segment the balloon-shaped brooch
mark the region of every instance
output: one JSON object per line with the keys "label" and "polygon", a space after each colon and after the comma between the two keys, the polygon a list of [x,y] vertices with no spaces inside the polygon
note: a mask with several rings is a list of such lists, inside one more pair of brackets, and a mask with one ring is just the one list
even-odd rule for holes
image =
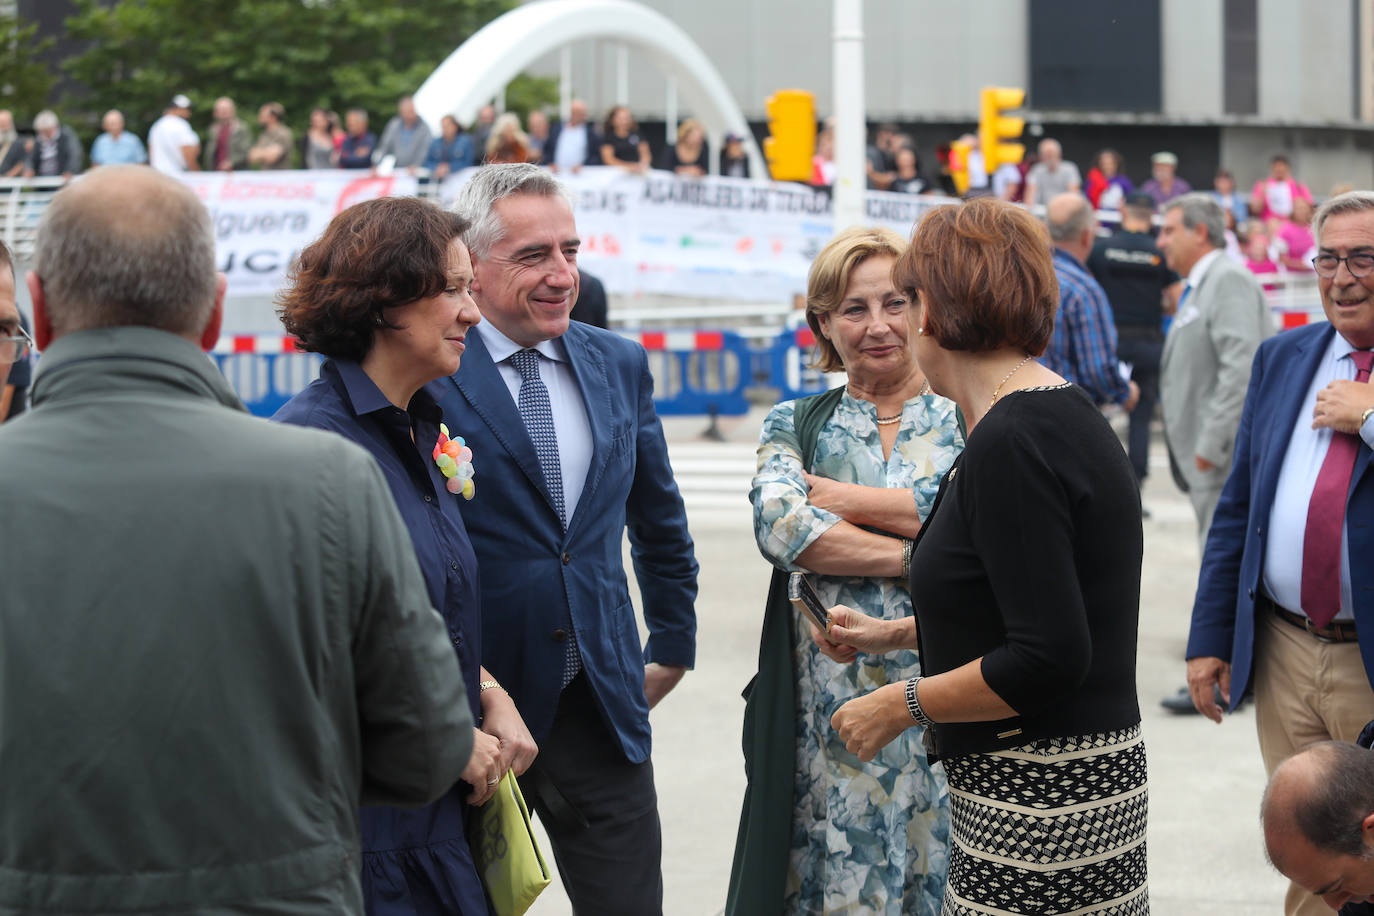
{"label": "balloon-shaped brooch", "polygon": [[450,493],[461,494],[466,500],[472,500],[475,490],[473,479],[474,471],[472,461],[473,453],[466,445],[462,437],[450,438],[447,426],[441,423],[439,427],[440,433],[433,452],[433,459],[446,480],[446,488]]}

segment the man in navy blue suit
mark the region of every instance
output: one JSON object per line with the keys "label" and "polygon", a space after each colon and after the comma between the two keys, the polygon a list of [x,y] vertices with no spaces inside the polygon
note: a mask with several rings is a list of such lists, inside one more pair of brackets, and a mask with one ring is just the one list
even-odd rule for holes
{"label": "man in navy blue suit", "polygon": [[[1230,470],[1206,543],[1187,651],[1188,686],[1198,711],[1220,723],[1214,687],[1228,694],[1232,709],[1253,683],[1259,743],[1268,774],[1296,751],[1323,740],[1354,741],[1374,712],[1374,486],[1370,447],[1374,442],[1374,386],[1368,382],[1374,353],[1374,192],[1358,191],[1334,197],[1319,209],[1312,224],[1319,250],[1314,262],[1327,322],[1287,331],[1264,342],[1256,353]],[[1320,900],[1293,883],[1287,899],[1287,915],[1329,913]]]}
{"label": "man in navy blue suit", "polygon": [[[497,680],[482,687],[509,691],[540,748],[520,782],[548,831],[560,873],[576,912],[636,916],[662,912],[661,836],[650,756],[649,710],[669,692],[694,663],[697,562],[652,397],[652,382],[643,348],[610,332],[568,320],[578,293],[578,237],[568,194],[549,172],[528,164],[485,166],[464,186],[453,206],[472,222],[465,239],[475,266],[472,292],[485,320],[467,334],[463,368],[442,385],[441,406],[453,436],[462,436],[474,453],[476,496],[462,508],[482,575],[483,663]],[[642,649],[622,559],[622,539],[627,529],[649,642]]]}

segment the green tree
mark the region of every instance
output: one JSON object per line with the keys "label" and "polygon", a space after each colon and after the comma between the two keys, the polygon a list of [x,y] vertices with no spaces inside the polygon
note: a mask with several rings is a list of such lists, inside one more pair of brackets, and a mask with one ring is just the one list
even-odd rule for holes
{"label": "green tree", "polygon": [[25,123],[38,111],[45,107],[55,79],[41,56],[53,45],[52,39],[35,40],[37,24],[24,24],[17,16],[0,14],[0,108],[12,109],[18,122]]}
{"label": "green tree", "polygon": [[[203,129],[208,123],[212,101],[223,94],[238,101],[241,116],[251,118],[258,105],[273,100],[285,106],[289,123],[299,131],[305,128],[311,108],[365,108],[377,129],[394,113],[397,96],[415,89],[467,37],[513,5],[512,0],[193,0],[78,0],[76,13],[67,20],[68,35],[88,43],[85,50],[64,64],[69,74],[87,89],[84,95],[70,99],[70,110],[84,109],[85,121],[93,125],[106,108],[121,108],[132,128],[141,132],[163,111],[173,93],[184,92],[194,101],[193,125]],[[521,81],[522,102],[531,93],[553,99],[554,91],[548,80]]]}

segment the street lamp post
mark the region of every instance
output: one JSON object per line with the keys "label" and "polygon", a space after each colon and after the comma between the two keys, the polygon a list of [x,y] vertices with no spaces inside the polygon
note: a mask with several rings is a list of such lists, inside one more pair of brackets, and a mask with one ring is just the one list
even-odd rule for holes
{"label": "street lamp post", "polygon": [[835,232],[864,222],[864,196],[866,188],[865,149],[866,144],[863,13],[863,0],[833,0],[832,100],[834,123],[834,151],[836,172],[833,188],[833,226]]}

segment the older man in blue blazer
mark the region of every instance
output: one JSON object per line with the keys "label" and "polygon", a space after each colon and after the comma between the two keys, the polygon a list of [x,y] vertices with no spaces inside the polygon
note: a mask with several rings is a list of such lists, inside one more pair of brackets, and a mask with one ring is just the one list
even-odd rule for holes
{"label": "older man in blue blazer", "polygon": [[[1319,251],[1314,261],[1327,323],[1286,331],[1262,344],[1256,354],[1236,441],[1233,466],[1214,516],[1205,549],[1187,651],[1188,689],[1199,712],[1221,722],[1213,688],[1228,692],[1233,709],[1250,684],[1254,686],[1258,737],[1267,772],[1301,748],[1323,740],[1355,741],[1374,712],[1374,472],[1371,468],[1374,420],[1374,386],[1368,382],[1374,349],[1374,192],[1360,191],[1334,197],[1318,210],[1313,223]],[[1329,913],[1320,900],[1292,884],[1286,914]]]}
{"label": "older man in blue blazer", "polygon": [[[462,510],[481,569],[484,665],[500,681],[482,687],[509,691],[539,746],[538,757],[520,779],[550,836],[559,870],[576,913],[643,915],[662,912],[661,840],[650,754],[649,711],[694,664],[697,563],[652,397],[652,382],[643,348],[610,332],[568,320],[578,292],[578,237],[569,198],[550,172],[525,164],[484,166],[461,190],[454,206],[473,223],[465,239],[475,266],[472,290],[485,322],[465,335],[463,367],[454,377],[439,382],[445,422],[474,452],[476,495]],[[642,650],[622,558],[622,538],[627,529],[649,637]],[[523,752],[515,752],[515,769],[521,772]]]}

